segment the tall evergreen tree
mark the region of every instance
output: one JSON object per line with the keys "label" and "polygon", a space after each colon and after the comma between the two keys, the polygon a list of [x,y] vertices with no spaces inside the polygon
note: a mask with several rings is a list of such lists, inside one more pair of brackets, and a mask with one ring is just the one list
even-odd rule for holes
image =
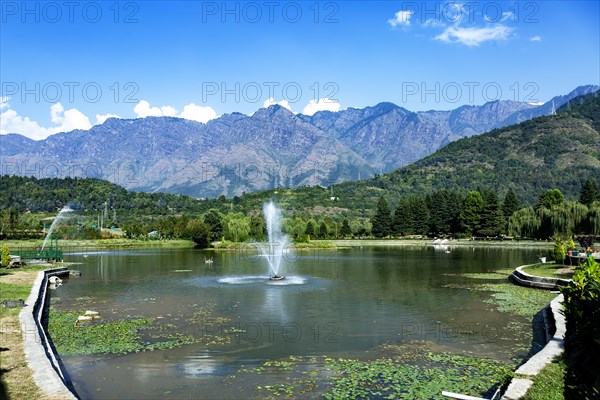
{"label": "tall evergreen tree", "polygon": [[595,181],[587,180],[583,186],[580,195],[579,202],[589,207],[594,201],[600,201],[600,191]]}
{"label": "tall evergreen tree", "polygon": [[409,234],[410,224],[410,216],[409,205],[406,197],[402,197],[399,201],[397,206],[394,212],[392,226],[391,231],[394,235],[398,235],[403,236]]}
{"label": "tall evergreen tree", "polygon": [[408,200],[408,208],[410,216],[410,229],[412,234],[423,235],[428,233],[429,214],[427,206],[424,199],[420,197],[416,196],[411,196]]}
{"label": "tall evergreen tree", "polygon": [[377,237],[381,238],[387,236],[391,233],[391,213],[387,202],[383,196],[381,196],[378,202],[377,209],[375,214],[372,220],[372,234]]}
{"label": "tall evergreen tree", "polygon": [[352,234],[352,230],[349,223],[348,219],[344,219],[342,224],[341,231],[341,235],[344,237],[350,237]]}
{"label": "tall evergreen tree", "polygon": [[516,210],[520,209],[520,204],[518,199],[515,193],[510,189],[506,194],[503,202],[502,209],[505,218],[507,219],[511,217]]}
{"label": "tall evergreen tree", "polygon": [[220,240],[224,233],[223,220],[224,216],[216,209],[210,209],[203,217],[203,221],[208,225],[213,235],[214,239]]}
{"label": "tall evergreen tree", "polygon": [[326,239],[328,236],[328,229],[326,224],[323,220],[323,222],[321,222],[319,230],[319,237],[322,239]]}
{"label": "tall evergreen tree", "polygon": [[481,225],[480,234],[487,236],[497,236],[501,234],[504,229],[505,224],[505,220],[502,209],[500,207],[499,200],[497,195],[494,190],[486,190],[483,194],[484,205],[481,216]]}
{"label": "tall evergreen tree", "polygon": [[315,238],[316,236],[316,222],[315,220],[311,218],[307,223],[306,227],[305,232],[306,235],[312,237],[310,238]]}
{"label": "tall evergreen tree", "polygon": [[481,227],[481,220],[484,203],[481,193],[478,191],[470,191],[464,201],[464,206],[460,216],[460,221],[462,229],[467,233],[471,235],[477,235]]}

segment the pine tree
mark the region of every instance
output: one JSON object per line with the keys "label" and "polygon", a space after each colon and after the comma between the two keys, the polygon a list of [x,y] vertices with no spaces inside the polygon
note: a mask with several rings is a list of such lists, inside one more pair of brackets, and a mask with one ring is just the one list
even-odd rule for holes
{"label": "pine tree", "polygon": [[501,210],[498,197],[494,190],[486,190],[483,195],[484,205],[481,216],[481,225],[480,234],[487,236],[497,236],[501,234],[505,225],[505,220],[502,209]]}
{"label": "pine tree", "polygon": [[326,239],[328,236],[328,229],[326,224],[323,220],[323,222],[321,222],[319,230],[319,235],[321,239]]}
{"label": "pine tree", "polygon": [[346,219],[344,219],[342,224],[341,231],[341,235],[344,237],[348,237],[352,235],[352,231],[348,220]]}
{"label": "pine tree", "polygon": [[587,180],[583,186],[580,195],[579,202],[589,207],[594,201],[600,201],[600,191],[595,181]]}
{"label": "pine tree", "polygon": [[511,217],[516,210],[520,209],[520,204],[518,199],[515,193],[510,189],[506,194],[503,202],[502,209],[505,218],[507,219]]}
{"label": "pine tree", "polygon": [[410,224],[410,216],[408,202],[406,197],[401,197],[399,201],[394,213],[393,218],[392,224],[391,231],[394,235],[398,235],[403,236],[409,234]]}
{"label": "pine tree", "polygon": [[481,227],[481,217],[484,206],[484,202],[480,192],[476,191],[472,191],[467,194],[467,196],[465,200],[463,209],[460,215],[460,221],[462,229],[467,233],[471,235],[476,235]]}
{"label": "pine tree", "polygon": [[428,233],[428,223],[429,215],[428,211],[427,206],[423,198],[416,196],[410,196],[409,199],[409,207],[408,207],[410,215],[410,228],[413,234],[423,235]]}
{"label": "pine tree", "polygon": [[316,236],[316,222],[314,219],[310,219],[307,223],[306,227],[305,232],[306,235],[312,237],[310,238],[315,238]]}
{"label": "pine tree", "polygon": [[378,202],[377,209],[375,214],[372,220],[372,234],[377,237],[380,238],[387,236],[391,233],[391,213],[387,202],[383,196],[381,196]]}

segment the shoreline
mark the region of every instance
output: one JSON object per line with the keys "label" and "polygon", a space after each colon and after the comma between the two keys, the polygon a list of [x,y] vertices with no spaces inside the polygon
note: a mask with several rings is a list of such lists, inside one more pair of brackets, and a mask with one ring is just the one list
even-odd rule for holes
{"label": "shoreline", "polygon": [[[398,247],[458,247],[491,248],[538,249],[546,252],[551,243],[546,241],[520,240],[508,240],[504,241],[490,240],[471,240],[467,239],[453,240],[438,244],[434,244],[432,239],[328,239],[324,240],[312,240],[308,243],[300,242],[291,244],[291,249],[299,251],[324,250],[333,250],[362,247],[375,248]],[[197,247],[193,241],[181,239],[155,240],[121,239],[60,240],[59,245],[65,253],[82,252],[97,250],[113,250],[126,249],[130,250],[143,249],[191,249]],[[256,250],[256,246],[251,242],[212,242],[209,247],[200,250],[219,252],[242,251],[251,251]],[[42,246],[43,240],[24,239],[26,240],[3,240],[0,245],[7,245],[11,251],[38,249]]]}

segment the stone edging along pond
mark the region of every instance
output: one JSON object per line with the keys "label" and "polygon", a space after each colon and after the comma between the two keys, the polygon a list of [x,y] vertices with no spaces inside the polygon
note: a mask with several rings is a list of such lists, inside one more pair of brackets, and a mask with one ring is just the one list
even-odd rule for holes
{"label": "stone edging along pond", "polygon": [[567,286],[571,281],[570,279],[553,278],[547,277],[543,277],[532,275],[522,270],[524,268],[528,266],[526,265],[515,268],[517,269],[512,273],[511,278],[515,280],[519,285],[538,288],[545,289],[557,290],[558,288]]}
{"label": "stone edging along pond", "polygon": [[[566,331],[566,319],[562,312],[562,304],[565,297],[561,294],[551,301],[550,306],[552,317],[549,322],[545,316],[547,333],[551,324],[555,330],[554,335],[549,339],[544,348],[532,356],[526,363],[522,365],[515,371],[516,377],[512,379],[507,389],[501,398],[503,400],[514,400],[522,398],[533,384],[532,378],[537,374],[556,357],[564,351],[564,339]],[[540,277],[528,274],[522,271],[523,266],[515,269],[511,276],[517,284],[525,286],[547,289],[556,289],[566,285],[571,281],[565,279]]]}
{"label": "stone edging along pond", "polygon": [[23,334],[23,343],[25,356],[32,373],[35,382],[42,391],[52,399],[77,399],[68,381],[57,356],[50,342],[42,322],[47,306],[47,294],[50,276],[61,276],[70,274],[68,268],[56,268],[39,272],[36,278],[25,306],[19,315],[20,322]]}

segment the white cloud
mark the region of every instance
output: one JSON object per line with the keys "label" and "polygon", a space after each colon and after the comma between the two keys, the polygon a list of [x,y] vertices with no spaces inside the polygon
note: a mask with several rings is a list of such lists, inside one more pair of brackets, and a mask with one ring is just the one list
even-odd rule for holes
{"label": "white cloud", "polygon": [[501,14],[500,18],[499,19],[497,15],[491,16],[487,15],[487,14],[483,16],[484,21],[489,22],[495,23],[498,22],[503,22],[513,18],[514,21],[515,14],[511,11],[506,11]]}
{"label": "white cloud", "polygon": [[152,107],[149,102],[145,100],[141,100],[134,108],[134,112],[135,112],[138,118],[142,118],[150,116],[176,116],[177,112],[175,108],[169,105],[160,107]]}
{"label": "white cloud", "polygon": [[95,125],[99,125],[104,123],[107,119],[112,118],[122,118],[118,115],[113,114],[107,113],[109,114],[96,114],[96,120],[97,120]]}
{"label": "white cloud", "polygon": [[281,106],[289,110],[289,111],[293,111],[292,110],[290,105],[287,99],[286,101],[285,99],[278,102],[276,102],[274,98],[271,97],[263,103],[263,108],[266,108],[272,105],[274,105],[276,104]]}
{"label": "white cloud", "polygon": [[[19,114],[8,105],[9,97],[0,97],[0,110],[4,110],[0,114],[0,134],[17,133],[35,140],[40,140],[59,132],[67,132],[78,129],[87,130],[92,127],[89,118],[76,108],[65,110],[61,102],[50,105],[50,120],[54,126],[44,127],[37,122]],[[142,100],[133,109],[139,118],[149,116],[169,116],[178,117],[205,123],[217,117],[215,110],[210,107],[204,107],[191,103],[185,106],[180,115],[177,109],[171,106],[153,107],[147,101]],[[119,115],[108,113],[106,114],[96,114],[96,125],[102,124],[109,118],[121,118]]]}
{"label": "white cloud", "polygon": [[410,23],[411,16],[415,13],[412,11],[407,11],[401,10],[397,12],[396,11],[394,18],[388,19],[388,24],[395,28],[396,27],[400,25],[401,26],[406,26],[404,27],[410,26],[411,21]]}
{"label": "white cloud", "polygon": [[[18,114],[15,110],[9,109],[0,114],[0,134],[18,133],[35,140],[40,140],[59,132],[66,132],[78,129],[86,130],[91,128],[91,124],[88,117],[75,108],[65,110],[61,103],[55,103],[50,108],[50,112],[51,122],[56,125],[46,128],[41,126],[35,121],[30,120],[28,117],[24,117]],[[4,101],[2,109],[8,107]]]}
{"label": "white cloud", "polygon": [[512,32],[512,28],[501,24],[497,24],[492,27],[478,28],[467,28],[456,26],[451,26],[447,28],[439,35],[434,39],[449,43],[460,43],[469,46],[478,46],[484,42],[490,41],[507,40]]}
{"label": "white cloud", "polygon": [[189,103],[191,104],[185,105],[183,110],[179,117],[200,122],[205,123],[217,117],[215,110],[210,107],[205,107],[199,106],[193,103]]}
{"label": "white cloud", "polygon": [[22,117],[15,111],[10,109],[0,114],[0,134],[18,133],[35,140],[43,139],[53,133],[48,128],[43,128],[36,122],[31,120],[27,117]]}
{"label": "white cloud", "polygon": [[216,111],[210,107],[203,107],[192,103],[185,105],[183,111],[179,114],[177,109],[169,105],[158,107],[151,106],[149,102],[145,100],[141,100],[134,108],[134,111],[139,119],[150,116],[166,116],[183,118],[200,122],[205,123],[217,117]]}
{"label": "white cloud", "polygon": [[311,116],[317,112],[326,110],[336,112],[340,110],[340,105],[337,101],[326,98],[323,98],[316,101],[313,99],[309,101],[309,102],[304,108],[302,113],[305,115]]}
{"label": "white cloud", "polygon": [[532,41],[537,42],[542,41],[542,37],[538,35],[537,35],[530,37],[529,40]]}
{"label": "white cloud", "polygon": [[502,22],[506,21],[510,19],[514,19],[514,14],[512,11],[502,12],[501,22]]}

